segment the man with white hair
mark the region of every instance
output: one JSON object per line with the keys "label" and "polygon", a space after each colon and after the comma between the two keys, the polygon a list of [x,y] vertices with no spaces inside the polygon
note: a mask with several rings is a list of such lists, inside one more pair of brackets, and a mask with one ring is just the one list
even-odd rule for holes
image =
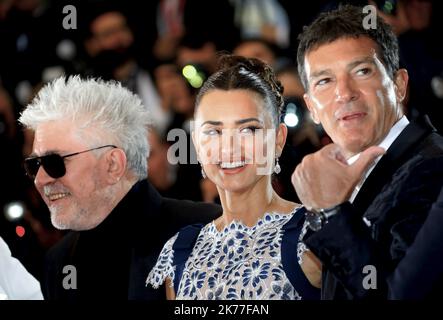
{"label": "man with white hair", "polygon": [[211,221],[221,210],[216,206],[162,198],[146,180],[149,149],[147,138],[147,128],[151,118],[139,98],[116,82],[107,82],[92,79],[83,80],[76,76],[67,79],[59,78],[43,88],[21,115],[19,122],[34,131],[33,153],[25,162],[25,168],[50,210],[52,223],[56,228],[73,230],[48,253],[43,291],[47,298],[69,300],[102,299],[152,299],[161,298],[161,290],[155,291],[144,286],[144,280],[154,264],[163,243],[181,227],[190,223]]}

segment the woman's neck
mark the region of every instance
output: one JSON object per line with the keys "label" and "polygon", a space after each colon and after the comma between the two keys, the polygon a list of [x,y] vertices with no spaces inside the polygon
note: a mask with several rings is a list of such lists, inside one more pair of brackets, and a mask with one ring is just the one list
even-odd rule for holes
{"label": "woman's neck", "polygon": [[230,192],[225,190],[219,189],[220,200],[223,208],[223,215],[215,221],[216,226],[219,231],[234,220],[240,221],[247,226],[253,226],[266,212],[270,212],[283,210],[284,213],[291,211],[294,204],[280,198],[273,189],[271,183],[270,178],[264,177],[260,180],[251,188],[240,192]]}

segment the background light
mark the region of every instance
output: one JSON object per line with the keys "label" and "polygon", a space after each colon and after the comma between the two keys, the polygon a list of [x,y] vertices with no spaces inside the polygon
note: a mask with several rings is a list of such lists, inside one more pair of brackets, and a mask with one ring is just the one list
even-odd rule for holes
{"label": "background light", "polygon": [[289,102],[286,107],[286,113],[283,119],[284,123],[289,127],[296,127],[299,123],[300,120],[296,112],[297,111],[297,107],[293,102]]}
{"label": "background light", "polygon": [[183,67],[182,72],[183,76],[188,79],[191,79],[197,75],[197,71],[195,67],[192,65],[187,65]]}
{"label": "background light", "polygon": [[16,229],[16,233],[18,237],[22,238],[25,234],[26,232],[24,227],[22,226],[17,226]]}
{"label": "background light", "polygon": [[192,87],[197,89],[201,87],[205,79],[205,74],[197,69],[194,65],[187,65],[183,67],[182,72],[183,75]]}
{"label": "background light", "polygon": [[14,221],[18,220],[22,218],[25,212],[25,207],[23,203],[21,202],[12,202],[4,206],[4,212],[5,218],[9,221]]}
{"label": "background light", "polygon": [[284,120],[285,124],[289,127],[294,127],[298,125],[299,121],[298,117],[297,115],[293,113],[290,113],[285,115]]}
{"label": "background light", "polygon": [[190,83],[192,87],[197,88],[197,89],[201,87],[203,83],[203,79],[200,75],[196,75],[196,76],[190,79],[189,80]]}

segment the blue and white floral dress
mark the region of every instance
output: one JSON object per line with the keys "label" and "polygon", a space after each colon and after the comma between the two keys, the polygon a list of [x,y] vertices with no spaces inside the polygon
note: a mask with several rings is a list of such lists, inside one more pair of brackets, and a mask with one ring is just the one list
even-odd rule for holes
{"label": "blue and white floral dress", "polygon": [[[233,221],[222,230],[218,231],[213,221],[201,229],[191,253],[186,261],[176,294],[176,299],[201,299],[205,300],[220,299],[251,299],[255,300],[268,299],[303,299],[303,293],[296,290],[287,276],[282,263],[281,246],[285,225],[294,215],[303,214],[298,208],[289,214],[267,213],[253,226],[249,227],[238,221]],[[156,288],[163,284],[167,277],[173,281],[175,276],[174,255],[173,247],[178,235],[178,233],[164,245],[156,264],[149,274],[146,283]],[[293,247],[293,255],[300,258],[304,244],[298,241],[298,247]],[[306,225],[302,224],[304,231],[300,231],[300,239],[305,231]]]}

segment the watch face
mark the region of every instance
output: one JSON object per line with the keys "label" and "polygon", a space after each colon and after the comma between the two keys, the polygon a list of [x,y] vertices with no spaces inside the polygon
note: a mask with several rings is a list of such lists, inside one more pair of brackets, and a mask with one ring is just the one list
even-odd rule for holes
{"label": "watch face", "polygon": [[310,229],[314,231],[319,231],[322,227],[322,218],[320,214],[309,211],[307,211],[306,214],[306,220]]}

